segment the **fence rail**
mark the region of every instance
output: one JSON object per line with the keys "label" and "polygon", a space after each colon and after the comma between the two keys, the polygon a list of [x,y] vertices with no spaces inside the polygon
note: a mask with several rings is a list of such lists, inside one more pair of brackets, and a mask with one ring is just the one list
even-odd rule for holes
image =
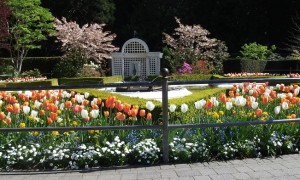
{"label": "fence rail", "polygon": [[214,123],[186,124],[168,124],[168,86],[171,85],[204,84],[213,85],[218,84],[250,82],[262,83],[266,82],[279,83],[300,83],[300,78],[270,78],[248,79],[245,78],[241,79],[217,79],[209,80],[187,81],[168,81],[168,70],[164,69],[162,73],[163,77],[162,81],[156,82],[127,82],[108,84],[90,84],[68,85],[50,86],[42,87],[44,86],[24,87],[0,87],[0,91],[8,91],[31,90],[48,90],[67,89],[90,88],[122,87],[139,86],[161,86],[162,90],[162,113],[163,121],[162,125],[137,125],[115,126],[97,126],[75,127],[51,127],[19,128],[0,128],[0,132],[17,132],[40,131],[69,131],[74,130],[78,131],[99,130],[128,130],[132,129],[136,130],[147,129],[161,129],[163,136],[163,159],[166,164],[169,160],[169,132],[171,129],[186,128],[198,128],[221,127],[244,126],[254,125],[271,124],[287,123],[296,122],[300,122],[300,118],[292,119],[284,119],[261,121],[250,121],[236,122]]}

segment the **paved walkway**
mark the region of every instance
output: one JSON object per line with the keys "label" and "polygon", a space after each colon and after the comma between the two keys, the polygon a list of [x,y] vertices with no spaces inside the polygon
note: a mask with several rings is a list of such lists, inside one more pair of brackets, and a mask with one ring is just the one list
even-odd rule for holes
{"label": "paved walkway", "polygon": [[158,180],[178,180],[176,179],[185,180],[199,180],[222,179],[278,179],[287,180],[300,179],[300,154],[296,154],[292,155],[286,155],[276,158],[235,160],[224,162],[197,163],[189,164],[176,164],[145,167],[130,167],[106,169],[94,169],[90,171],[69,171],[25,172],[0,172],[0,180],[57,180],[55,179],[64,180],[125,180],[136,179],[151,180],[149,179]]}

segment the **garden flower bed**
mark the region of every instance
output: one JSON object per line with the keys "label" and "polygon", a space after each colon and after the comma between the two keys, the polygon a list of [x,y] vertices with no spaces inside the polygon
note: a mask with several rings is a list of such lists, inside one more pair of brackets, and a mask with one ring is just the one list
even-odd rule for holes
{"label": "garden flower bed", "polygon": [[[130,164],[143,164],[150,165],[162,162],[162,135],[161,130],[146,129],[148,130],[105,130],[71,131],[42,131],[0,132],[0,168],[3,170],[22,169],[26,168],[33,169],[77,169],[104,166],[116,166]],[[150,100],[144,105],[123,103],[111,95],[104,100],[97,97],[90,97],[88,92],[81,94],[71,91],[56,90],[26,91],[16,93],[0,92],[0,128],[54,127],[79,127],[94,126],[161,125],[161,119],[152,119],[155,106]],[[275,156],[290,153],[299,153],[299,124],[295,123],[236,127],[194,128],[170,130],[169,138],[170,162],[191,162],[232,159],[237,158]],[[169,124],[223,123],[230,122],[262,121],[278,119],[288,119],[300,117],[300,98],[298,97],[300,88],[296,85],[286,86],[280,83],[274,87],[269,87],[267,82],[261,85],[246,82],[234,85],[227,94],[223,93],[206,99],[195,100],[194,107],[183,103],[179,108],[173,104],[169,104]],[[197,112],[191,117],[188,113],[192,108]]]}

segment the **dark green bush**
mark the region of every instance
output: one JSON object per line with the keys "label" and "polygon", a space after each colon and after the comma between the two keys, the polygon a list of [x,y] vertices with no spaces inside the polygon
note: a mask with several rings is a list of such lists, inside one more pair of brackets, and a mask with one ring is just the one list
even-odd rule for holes
{"label": "dark green bush", "polygon": [[75,53],[71,53],[64,57],[63,58],[60,62],[56,64],[53,70],[53,76],[58,78],[65,77],[76,77],[80,76],[80,73],[83,67],[83,66],[87,61],[87,59],[83,58],[80,54],[73,52]]}

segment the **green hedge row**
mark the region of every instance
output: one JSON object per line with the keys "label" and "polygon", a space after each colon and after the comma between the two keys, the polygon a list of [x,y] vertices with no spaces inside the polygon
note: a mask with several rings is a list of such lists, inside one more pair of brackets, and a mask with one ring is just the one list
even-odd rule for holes
{"label": "green hedge row", "polygon": [[49,79],[41,81],[36,81],[20,82],[12,82],[2,83],[3,87],[23,87],[21,86],[30,87],[38,87],[53,86],[57,86],[58,84],[58,83],[57,79]]}
{"label": "green hedge row", "polygon": [[264,72],[274,74],[281,74],[296,73],[300,73],[300,60],[289,60],[289,59],[274,61],[251,60],[231,59],[230,59],[223,62],[224,74],[229,73],[250,72]]}
{"label": "green hedge row", "polygon": [[[26,57],[23,62],[22,69],[22,71],[27,71],[32,70],[35,68],[39,69],[41,73],[49,78],[53,77],[52,76],[52,72],[56,64],[61,61],[61,57]],[[11,63],[11,62],[10,58],[0,58],[1,65],[10,65]]]}
{"label": "green hedge row", "polygon": [[223,62],[224,73],[230,73],[237,72],[235,73],[245,72],[254,73],[259,72],[263,72],[267,63],[267,61],[253,60],[232,59],[230,59]]}

